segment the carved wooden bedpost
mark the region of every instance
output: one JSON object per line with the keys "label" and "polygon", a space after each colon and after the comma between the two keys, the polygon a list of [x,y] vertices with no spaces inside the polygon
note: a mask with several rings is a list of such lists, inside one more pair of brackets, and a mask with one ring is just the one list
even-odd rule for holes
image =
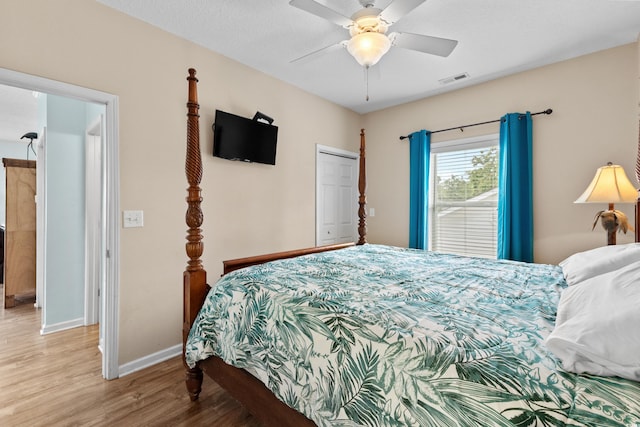
{"label": "carved wooden bedpost", "polygon": [[359,188],[359,207],[358,211],[359,223],[358,229],[359,239],[357,243],[358,245],[362,245],[366,243],[366,189],[366,183],[365,140],[365,130],[361,128],[360,139],[360,149],[359,172],[358,186]]}
{"label": "carved wooden bedpost", "polygon": [[[187,122],[187,145],[185,171],[189,186],[187,190],[188,194],[186,199],[188,206],[186,213],[187,235],[186,252],[189,259],[186,270],[183,275],[184,306],[183,317],[183,358],[186,341],[190,330],[209,288],[207,284],[206,272],[203,268],[201,257],[203,252],[202,236],[200,227],[203,221],[203,216],[201,208],[201,191],[200,184],[202,176],[202,164],[199,139],[199,107],[197,93],[197,81],[195,69],[189,69],[188,83]],[[199,367],[189,368],[185,363],[186,370],[186,386],[192,401],[198,399],[203,379],[203,373]]]}

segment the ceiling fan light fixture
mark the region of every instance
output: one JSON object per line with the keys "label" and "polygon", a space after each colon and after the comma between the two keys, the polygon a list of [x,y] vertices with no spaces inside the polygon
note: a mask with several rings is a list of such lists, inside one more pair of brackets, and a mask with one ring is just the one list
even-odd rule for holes
{"label": "ceiling fan light fixture", "polygon": [[389,50],[391,46],[391,42],[386,35],[376,32],[364,32],[355,35],[348,41],[347,46],[348,51],[356,60],[361,66],[368,67],[375,65]]}

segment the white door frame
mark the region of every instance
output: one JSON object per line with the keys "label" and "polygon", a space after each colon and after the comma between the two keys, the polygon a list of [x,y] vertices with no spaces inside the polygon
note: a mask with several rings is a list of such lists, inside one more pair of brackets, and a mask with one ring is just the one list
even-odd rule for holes
{"label": "white door frame", "polygon": [[118,355],[118,341],[119,331],[118,326],[119,278],[119,166],[118,147],[119,143],[118,102],[118,96],[74,85],[0,68],[0,84],[8,85],[21,88],[105,105],[105,119],[106,135],[103,156],[103,179],[105,190],[104,199],[106,203],[104,226],[106,230],[105,254],[102,260],[105,274],[105,281],[104,288],[101,294],[104,322],[104,346],[102,356],[102,373],[104,378],[109,379],[117,378],[119,374]]}
{"label": "white door frame", "polygon": [[[322,209],[321,190],[320,188],[321,182],[319,175],[319,167],[320,155],[323,154],[338,156],[354,160],[356,161],[356,173],[354,177],[354,184],[357,192],[359,169],[359,154],[355,152],[352,152],[334,147],[316,144],[316,220],[315,218],[316,226],[316,230],[315,234],[316,238],[316,245],[319,245],[320,237],[320,226],[319,219],[321,216],[320,210]],[[355,199],[353,203],[357,205],[357,199]]]}
{"label": "white door frame", "polygon": [[[47,211],[46,200],[42,195],[46,194],[46,180],[43,178],[46,176],[45,163],[36,161],[36,222],[36,297],[35,307],[42,308],[42,303],[44,299],[44,273],[46,269],[45,264],[44,248],[46,247],[46,235],[38,231],[46,229],[45,221],[47,217]],[[47,129],[45,126],[40,132],[36,145],[36,158],[46,158],[46,147]]]}

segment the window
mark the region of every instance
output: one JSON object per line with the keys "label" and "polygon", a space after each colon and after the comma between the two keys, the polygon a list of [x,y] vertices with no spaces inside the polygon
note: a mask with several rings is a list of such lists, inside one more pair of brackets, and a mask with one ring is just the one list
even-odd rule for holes
{"label": "window", "polygon": [[431,250],[470,256],[476,256],[495,259],[497,254],[498,159],[499,142],[497,134],[483,137],[431,144],[429,212],[429,242]]}

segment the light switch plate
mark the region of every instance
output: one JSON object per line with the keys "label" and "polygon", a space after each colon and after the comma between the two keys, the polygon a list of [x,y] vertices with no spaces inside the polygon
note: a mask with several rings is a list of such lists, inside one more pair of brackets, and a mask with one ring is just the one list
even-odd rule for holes
{"label": "light switch plate", "polygon": [[143,227],[143,211],[139,210],[127,210],[123,212],[123,228]]}

